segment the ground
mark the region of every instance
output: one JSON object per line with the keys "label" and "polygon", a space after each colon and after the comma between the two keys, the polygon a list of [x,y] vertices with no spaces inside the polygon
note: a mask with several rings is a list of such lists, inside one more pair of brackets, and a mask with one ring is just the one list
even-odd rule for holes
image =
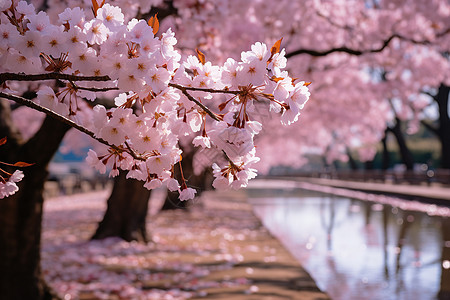
{"label": "ground", "polygon": [[159,204],[158,193],[154,193],[150,207],[151,215],[148,220],[152,242],[148,244],[129,243],[116,239],[108,239],[101,241],[88,241],[104,211],[108,190],[48,199],[45,204],[42,260],[45,277],[57,293],[64,299],[255,299],[261,300],[268,299],[328,299],[327,295],[321,292],[309,275],[280,243],[263,226],[245,200],[245,192],[207,192],[188,210],[167,211],[155,214]]}

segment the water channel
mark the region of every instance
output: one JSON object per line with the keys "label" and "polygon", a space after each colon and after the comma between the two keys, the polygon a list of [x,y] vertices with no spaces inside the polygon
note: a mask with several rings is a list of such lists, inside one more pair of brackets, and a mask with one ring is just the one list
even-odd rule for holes
{"label": "water channel", "polygon": [[[285,245],[311,275],[321,289],[325,291],[335,300],[392,299],[424,300],[435,299],[441,288],[441,273],[444,269],[446,275],[450,270],[450,235],[450,218],[428,214],[424,212],[411,210],[403,210],[395,206],[375,201],[364,201],[297,189],[285,190],[263,189],[259,188],[247,190],[250,203],[267,228]],[[450,277],[444,280],[444,285],[450,286]]]}

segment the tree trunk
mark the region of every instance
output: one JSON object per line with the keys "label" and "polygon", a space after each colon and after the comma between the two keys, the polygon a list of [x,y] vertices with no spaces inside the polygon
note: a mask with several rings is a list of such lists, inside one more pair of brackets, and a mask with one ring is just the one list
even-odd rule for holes
{"label": "tree trunk", "polygon": [[42,276],[40,264],[40,243],[42,212],[43,201],[42,196],[43,185],[47,174],[41,167],[34,167],[34,171],[26,170],[24,179],[17,194],[9,197],[0,201],[0,270],[0,293],[3,299],[44,299],[48,298],[46,294],[46,287]]}
{"label": "tree trunk", "polygon": [[[193,163],[193,158],[195,153],[195,149],[189,152],[182,148],[183,152],[183,155],[181,163],[183,170],[183,174],[187,176],[186,180],[189,187],[195,187],[195,183],[192,182],[197,180],[195,175],[194,175],[192,163]],[[179,201],[179,193],[175,192],[167,191],[167,195],[164,203],[161,210],[186,209],[188,207],[189,201]],[[175,178],[181,178],[180,168],[178,164],[174,166],[174,174]],[[197,193],[201,192],[197,188]]]}
{"label": "tree trunk", "polygon": [[120,237],[126,241],[130,241],[134,240],[146,243],[148,240],[146,226],[146,220],[148,207],[148,203],[151,193],[151,191],[143,187],[143,182],[133,179],[126,179],[126,172],[121,171],[114,181],[114,186],[110,196],[107,202],[108,206],[103,219],[100,223],[92,239],[101,239],[109,237]]}
{"label": "tree trunk", "polygon": [[448,100],[450,91],[450,87],[442,84],[441,85],[438,90],[438,93],[435,98],[439,108],[439,128],[437,132],[441,143],[441,168],[450,169],[450,119],[448,110],[449,106]]}
{"label": "tree trunk", "polygon": [[21,144],[10,120],[8,107],[3,102],[0,108],[0,135],[8,138],[8,143],[0,148],[0,156],[3,161],[17,162],[22,161],[35,164],[23,169],[25,177],[19,184],[19,191],[14,195],[1,200],[0,205],[0,289],[1,299],[8,300],[27,299],[50,299],[51,295],[43,279],[40,263],[40,249],[43,200],[42,192],[47,175],[47,166],[56,151],[64,135],[70,127],[57,121],[47,117],[44,121],[39,131],[27,143]]}
{"label": "tree trunk", "polygon": [[384,170],[384,171],[388,169],[390,165],[390,158],[389,151],[387,145],[387,135],[389,130],[387,128],[385,131],[385,135],[382,140],[383,151],[382,154],[382,170]]}
{"label": "tree trunk", "polygon": [[389,128],[389,129],[394,135],[398,144],[402,161],[404,165],[405,165],[407,170],[413,170],[414,164],[414,162],[412,154],[406,144],[406,142],[401,129],[401,122],[399,118],[396,118],[394,127]]}
{"label": "tree trunk", "polygon": [[[193,150],[189,152],[184,152],[182,163],[183,172],[186,177],[186,182],[189,187],[196,188],[197,192],[196,196],[198,197],[206,188],[208,175],[210,172],[206,168],[200,175],[195,175],[193,165],[193,159],[196,152]],[[180,193],[176,192],[172,192],[168,191],[167,194],[166,199],[161,209],[161,210],[182,209],[186,209],[189,205],[190,201],[180,201],[178,197]],[[175,178],[180,178],[179,166],[175,166]]]}
{"label": "tree trunk", "polygon": [[373,170],[374,168],[374,161],[372,160],[370,161],[366,161],[364,164],[364,169],[367,170]]}
{"label": "tree trunk", "polygon": [[180,201],[179,198],[179,193],[177,192],[172,192],[168,190],[167,193],[166,198],[162,207],[161,208],[162,211],[167,210],[181,209],[185,209],[188,207],[189,201]]}
{"label": "tree trunk", "polygon": [[358,166],[349,149],[347,147],[346,152],[347,155],[349,160],[348,162],[351,170],[353,171],[358,170]]}

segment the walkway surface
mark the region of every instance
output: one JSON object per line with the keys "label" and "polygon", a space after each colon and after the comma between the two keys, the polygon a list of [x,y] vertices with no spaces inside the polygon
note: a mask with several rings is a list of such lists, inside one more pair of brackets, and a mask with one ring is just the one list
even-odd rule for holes
{"label": "walkway surface", "polygon": [[[290,299],[315,300],[330,299],[327,295],[319,290],[310,276],[277,239],[273,237],[254,214],[251,207],[246,201],[245,191],[235,192],[205,192],[189,210],[165,211],[150,217],[148,225],[153,241],[147,245],[128,243],[112,239],[99,242],[86,242],[104,212],[107,192],[98,192],[48,199],[45,204],[43,243],[43,269],[47,280],[63,299],[200,299],[267,300]],[[150,210],[158,203],[152,199]]]}

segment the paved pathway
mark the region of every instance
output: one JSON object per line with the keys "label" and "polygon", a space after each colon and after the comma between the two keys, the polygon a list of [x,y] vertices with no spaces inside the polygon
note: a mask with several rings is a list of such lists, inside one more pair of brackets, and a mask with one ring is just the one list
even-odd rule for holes
{"label": "paved pathway", "polygon": [[[49,199],[45,204],[42,261],[46,279],[61,297],[67,299],[87,300],[182,299],[265,300],[329,300],[328,296],[319,289],[311,277],[297,261],[263,225],[253,212],[251,205],[246,200],[246,194],[243,190],[227,192],[204,192],[188,210],[164,211],[148,217],[148,225],[154,242],[148,244],[128,243],[115,239],[86,242],[92,234],[103,213],[108,192],[96,192]],[[151,212],[159,200],[154,191],[150,205]]]}

